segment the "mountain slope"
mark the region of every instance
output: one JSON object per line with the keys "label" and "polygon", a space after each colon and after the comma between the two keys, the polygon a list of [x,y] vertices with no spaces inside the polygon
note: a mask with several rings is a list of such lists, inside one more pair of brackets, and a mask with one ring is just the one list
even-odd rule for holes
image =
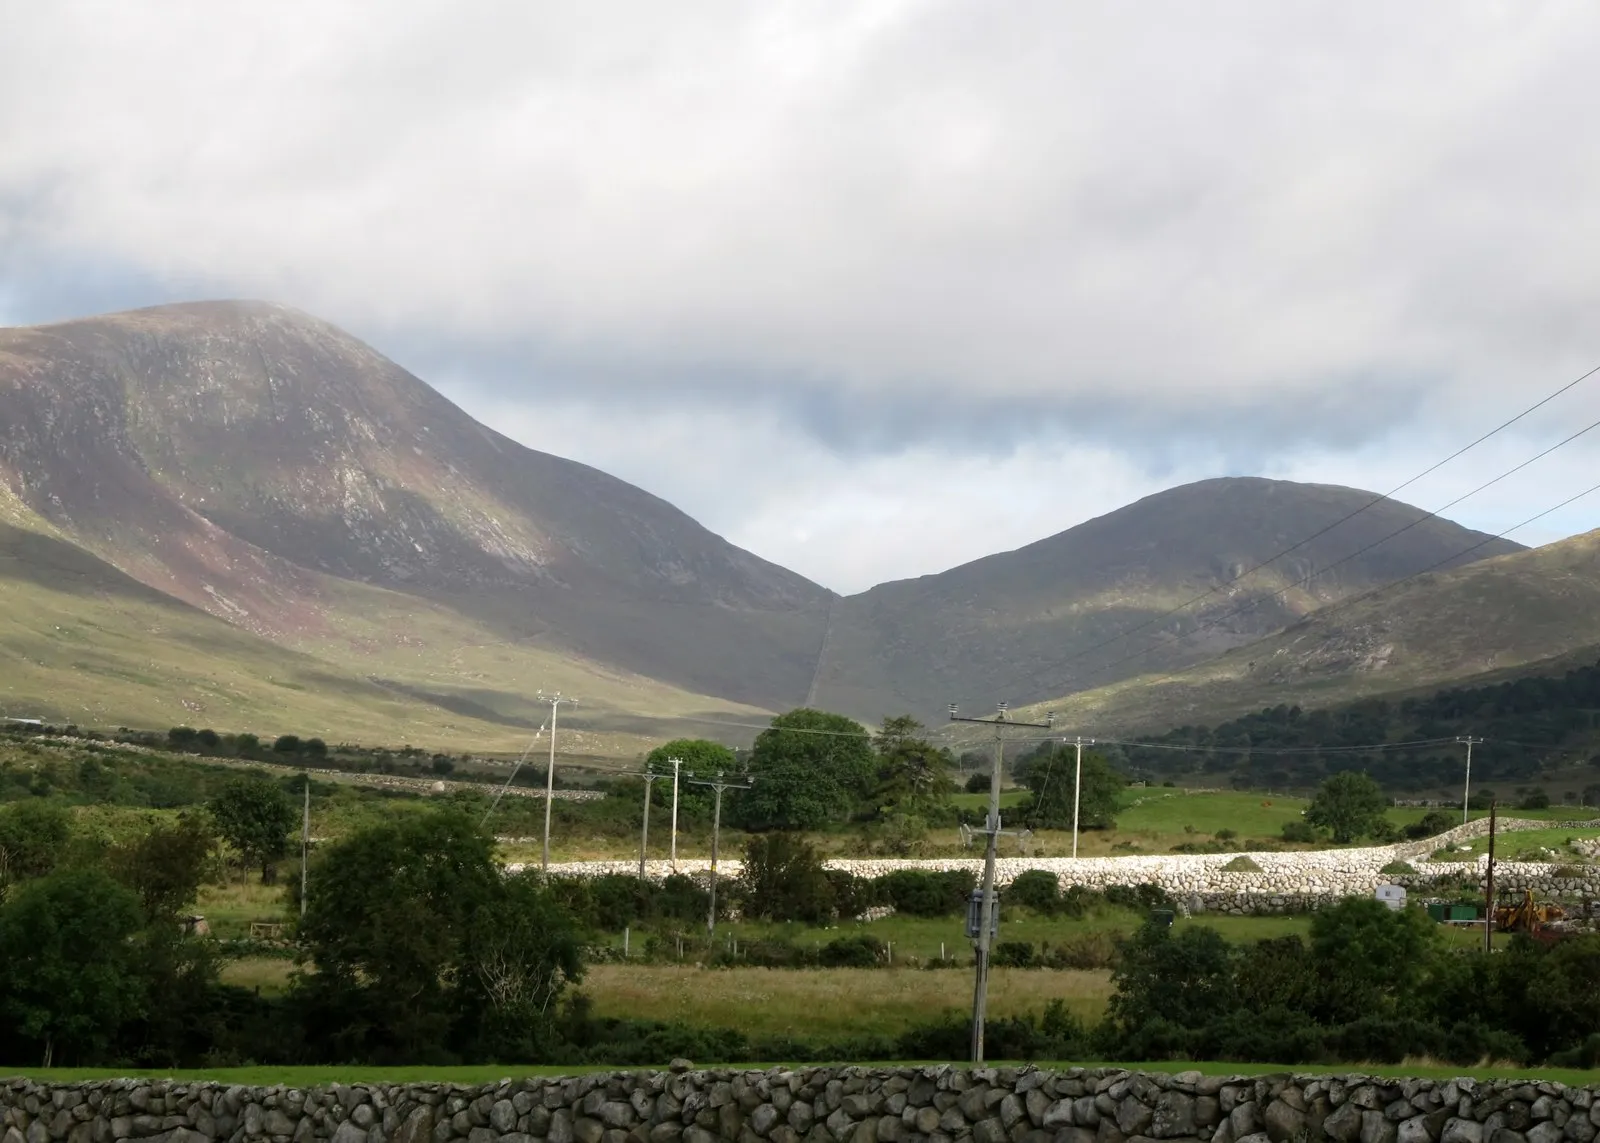
{"label": "mountain slope", "polygon": [[[435,749],[488,751],[520,749],[543,716],[538,707],[500,690],[535,666],[549,683],[598,699],[582,719],[564,719],[563,755],[630,756],[650,747],[661,731],[653,723],[685,714],[749,720],[758,712],[615,673],[599,673],[580,662],[516,648],[466,649],[445,664],[447,673],[430,666],[421,634],[462,636],[466,629],[416,601],[374,589],[352,588],[390,601],[391,613],[383,614],[368,597],[359,610],[376,613],[378,622],[397,620],[381,646],[365,650],[352,643],[345,656],[318,657],[275,644],[142,584],[51,531],[6,497],[0,495],[0,714],[96,726],[128,725],[160,729],[184,723],[269,736],[286,733],[376,744],[411,744]],[[381,660],[387,678],[370,678],[365,670]],[[607,710],[628,710],[629,718],[607,717]]]}
{"label": "mountain slope", "polygon": [[[1147,672],[1176,669],[1262,637],[1332,602],[1445,561],[1464,562],[1521,550],[1395,501],[1380,502],[1265,569],[1234,582],[1242,572],[1370,503],[1374,494],[1353,489],[1247,478],[1201,481],[1157,494],[1019,550],[983,558],[941,574],[883,585],[837,603],[816,690],[818,705],[867,716],[905,709],[936,719],[948,701],[1027,703]],[[1222,589],[1175,617],[1162,614],[1214,589]],[[1151,625],[1126,639],[1119,634],[1144,622]]]}
{"label": "mountain slope", "polygon": [[1151,674],[1027,707],[1028,714],[1055,710],[1058,721],[1084,733],[1155,732],[1186,724],[1208,724],[1281,703],[1320,707],[1368,696],[1432,690],[1442,686],[1496,680],[1520,671],[1553,669],[1576,657],[1592,662],[1600,648],[1600,534],[1599,530],[1549,545],[1407,580],[1317,612],[1291,627],[1177,674]]}
{"label": "mountain slope", "polygon": [[[297,311],[262,303],[216,302],[167,306],[48,326],[0,331],[0,484],[58,532],[139,581],[263,636],[311,650],[347,644],[340,628],[372,623],[356,584],[403,593],[468,625],[476,641],[525,646],[745,706],[780,707],[800,702],[812,677],[831,593],[721,540],[663,501],[589,467],[527,449],[477,423],[413,376],[352,337]],[[442,660],[454,649],[431,647]]]}

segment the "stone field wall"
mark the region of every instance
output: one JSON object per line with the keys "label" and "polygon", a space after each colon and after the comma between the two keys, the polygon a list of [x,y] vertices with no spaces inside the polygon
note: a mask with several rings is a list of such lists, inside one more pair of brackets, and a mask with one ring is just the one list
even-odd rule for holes
{"label": "stone field wall", "polygon": [[1320,1143],[1593,1143],[1600,1120],[1600,1087],[1568,1087],[1552,1082],[1392,1079],[1356,1075],[1228,1077],[1089,1069],[926,1067],[901,1069],[828,1067],[758,1072],[690,1070],[511,1080],[475,1087],[445,1084],[373,1084],[307,1089],[132,1080],[45,1084],[28,1080],[0,1080],[0,1143],[440,1143],[959,1143],[1146,1143]]}
{"label": "stone field wall", "polygon": [[[1488,834],[1488,819],[1476,819],[1436,837],[1384,846],[1331,850],[1077,858],[1005,856],[997,860],[997,880],[1003,886],[1025,871],[1041,869],[1056,873],[1063,887],[1158,884],[1187,907],[1226,912],[1302,912],[1347,896],[1370,894],[1378,884],[1399,884],[1425,897],[1438,879],[1461,879],[1481,889],[1487,865],[1486,856],[1457,862],[1422,862],[1434,852]],[[1495,861],[1496,886],[1515,892],[1528,887],[1540,893],[1569,900],[1600,899],[1600,865],[1575,867],[1579,876],[1555,876],[1575,869],[1557,863]],[[981,874],[982,857],[915,859],[832,859],[826,866],[873,878],[905,867],[929,870],[968,869]],[[552,864],[553,874],[575,876],[637,872],[638,861]],[[1600,830],[1600,821],[1558,822],[1527,819],[1499,819],[1501,834],[1530,829]],[[707,873],[710,862],[679,860],[676,871],[693,875]],[[647,875],[659,880],[675,870],[667,861],[647,862]],[[1388,875],[1380,872],[1393,862],[1415,863],[1416,875]],[[1234,872],[1223,868],[1241,856],[1249,858],[1261,871]],[[742,865],[735,859],[718,862],[721,877],[738,877]]]}

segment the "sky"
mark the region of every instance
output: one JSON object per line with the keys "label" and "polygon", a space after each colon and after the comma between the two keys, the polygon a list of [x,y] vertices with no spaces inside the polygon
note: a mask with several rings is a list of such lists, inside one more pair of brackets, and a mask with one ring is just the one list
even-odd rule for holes
{"label": "sky", "polygon": [[[480,419],[530,446],[591,463],[664,497],[732,541],[842,592],[938,570],[1038,539],[1167,487],[1220,474],[1315,480],[1387,492],[1600,363],[1600,141],[1591,124],[1600,9],[1580,3],[1054,2],[588,0],[584,3],[294,0],[258,5],[11,0],[0,49],[0,324],[22,324],[199,297],[258,297],[300,307],[362,336]],[[1600,418],[1600,375],[1399,494],[1398,498],[1498,534],[1600,481],[1600,429],[1459,503],[1456,499]],[[1599,492],[1511,534],[1533,544],[1600,526]]]}

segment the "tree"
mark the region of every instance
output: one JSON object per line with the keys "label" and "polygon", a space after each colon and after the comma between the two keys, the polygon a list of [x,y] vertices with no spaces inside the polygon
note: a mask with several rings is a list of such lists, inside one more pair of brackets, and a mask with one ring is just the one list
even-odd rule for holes
{"label": "tree", "polygon": [[1174,931],[1167,927],[1148,922],[1131,938],[1119,945],[1119,954],[1112,978],[1115,989],[1107,1014],[1125,1036],[1155,1020],[1168,1021],[1184,1028],[1201,1028],[1238,1007],[1233,972],[1234,950],[1216,930],[1201,925]]}
{"label": "tree", "polygon": [[953,761],[948,751],[934,746],[923,737],[925,727],[910,715],[886,719],[873,743],[877,753],[877,786],[873,797],[877,816],[882,819],[900,816],[925,819],[949,807],[954,789],[950,776]]}
{"label": "tree", "polygon": [[110,856],[110,870],[118,880],[138,895],[147,919],[174,919],[180,911],[194,902],[204,876],[206,864],[216,846],[217,838],[209,822],[197,814],[184,814],[172,825],[156,824],[140,838],[113,847]]}
{"label": "tree", "polygon": [[554,1005],[566,983],[582,980],[581,942],[571,914],[561,908],[541,878],[531,872],[505,879],[493,901],[473,914],[466,941],[464,969],[459,976],[462,1005],[470,1026],[465,1032],[481,1057],[498,1059],[531,1054],[532,1043],[550,1024]]}
{"label": "tree", "polygon": [[875,757],[867,731],[857,722],[841,715],[803,708],[773,718],[771,728],[758,735],[750,759],[749,772],[755,787],[740,797],[745,824],[754,829],[809,830],[848,820],[870,798],[876,777]]}
{"label": "tree", "polygon": [[[1060,747],[1043,760],[1036,760],[1027,773],[1031,796],[1024,812],[1024,819],[1034,828],[1071,829],[1073,824],[1076,748]],[[1108,760],[1098,752],[1085,752],[1083,756],[1078,814],[1080,827],[1084,829],[1114,829],[1120,793],[1126,782],[1111,766]]]}
{"label": "tree", "polygon": [[275,753],[294,754],[299,753],[302,748],[301,741],[296,735],[286,734],[278,737],[275,741],[272,748]]}
{"label": "tree", "polygon": [[1310,945],[1315,974],[1322,987],[1319,1016],[1330,1025],[1361,1019],[1401,1016],[1413,1007],[1440,943],[1439,929],[1420,908],[1393,910],[1369,897],[1350,897],[1312,915]]}
{"label": "tree", "polygon": [[58,1050],[89,1055],[104,1048],[122,1023],[139,1012],[141,992],[131,941],[142,921],[137,897],[101,870],[76,868],[20,886],[0,911],[0,1019],[17,1036],[41,1043],[44,1066],[50,1067]]}
{"label": "tree", "polygon": [[287,853],[290,832],[296,823],[296,810],[278,784],[263,775],[253,774],[230,781],[211,802],[210,807],[221,836],[250,864],[260,866],[262,884],[271,884],[275,879],[276,865]]}
{"label": "tree", "polygon": [[[719,774],[736,775],[739,769],[738,759],[733,750],[719,743],[704,739],[676,739],[668,742],[650,752],[646,759],[647,768],[656,773],[670,776],[673,772],[672,758],[680,759],[680,811],[697,816],[709,815],[712,795],[708,788],[688,784],[689,779],[713,779]],[[652,802],[656,805],[671,805],[671,781],[652,783]]]}
{"label": "tree", "polygon": [[55,868],[67,846],[71,835],[71,819],[65,808],[39,801],[24,801],[0,807],[0,900],[4,899],[9,886],[28,879],[44,876]]}
{"label": "tree", "polygon": [[1311,825],[1329,830],[1335,844],[1345,844],[1382,829],[1385,822],[1386,799],[1378,785],[1365,772],[1345,771],[1334,775],[1323,782],[1305,814],[1305,820]]}
{"label": "tree", "polygon": [[834,915],[834,891],[815,849],[801,838],[789,833],[774,832],[754,837],[747,843],[741,876],[750,902],[743,911],[747,915],[775,921],[799,921],[814,925],[826,924]]}
{"label": "tree", "polygon": [[459,981],[470,918],[495,900],[501,876],[493,861],[493,841],[467,814],[444,809],[365,829],[329,846],[309,870],[306,909],[297,933],[301,949],[318,970],[311,987],[321,1001],[345,1012],[353,1006],[367,1026],[369,1042],[351,1047],[392,1051],[411,1058],[449,1040],[456,1016],[450,992]]}

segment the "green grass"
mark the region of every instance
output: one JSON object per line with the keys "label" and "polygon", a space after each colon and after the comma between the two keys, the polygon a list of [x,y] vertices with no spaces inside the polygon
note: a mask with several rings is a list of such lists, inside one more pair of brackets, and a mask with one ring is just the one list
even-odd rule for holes
{"label": "green grass", "polygon": [[[1551,861],[1557,864],[1583,864],[1589,860],[1566,848],[1570,840],[1575,838],[1590,840],[1600,837],[1600,830],[1576,830],[1569,828],[1555,828],[1505,832],[1496,834],[1495,845],[1497,860],[1519,860],[1525,853],[1527,860]],[[1487,852],[1489,839],[1483,836],[1461,844],[1470,846],[1470,853],[1451,853],[1439,860],[1469,860]],[[1531,852],[1542,847],[1558,851],[1555,856],[1536,856]]]}
{"label": "green grass", "polygon": [[[600,1066],[570,1066],[486,1065],[461,1067],[261,1067],[189,1070],[22,1069],[0,1078],[24,1077],[44,1082],[68,1083],[121,1078],[167,1078],[184,1081],[260,1087],[276,1085],[301,1089],[339,1084],[451,1083],[465,1085],[488,1085],[507,1078],[562,1076],[629,1070]],[[1113,1068],[1169,1074],[1195,1070],[1208,1075],[1248,1077],[1274,1074],[1321,1075],[1354,1073],[1378,1077],[1448,1079],[1469,1077],[1481,1080],[1504,1079],[1546,1081],[1581,1087],[1595,1083],[1600,1071],[1512,1066],[1456,1067],[1425,1063],[1398,1065],[1343,1064],[1337,1065],[1294,1065],[1237,1063],[1222,1061],[1109,1062],[1087,1061],[1035,1062],[1034,1066],[1047,1070],[1072,1068]],[[727,1065],[740,1070],[763,1070],[775,1067],[804,1067],[817,1065],[774,1062]],[[874,1066],[874,1061],[836,1061],[861,1066]],[[696,1061],[698,1067],[716,1067],[712,1061]],[[988,1067],[1021,1061],[989,1061]],[[907,1062],[881,1062],[883,1066],[900,1066]]]}

